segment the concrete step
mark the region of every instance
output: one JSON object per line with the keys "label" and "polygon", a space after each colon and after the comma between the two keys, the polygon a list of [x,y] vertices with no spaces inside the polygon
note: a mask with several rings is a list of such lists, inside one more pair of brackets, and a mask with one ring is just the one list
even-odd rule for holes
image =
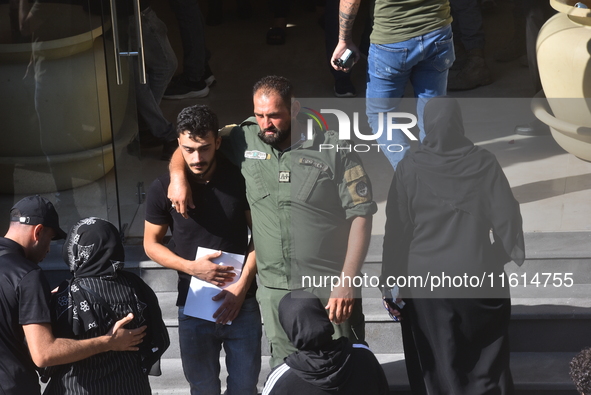
{"label": "concrete step", "polygon": [[[170,359],[162,358],[161,363],[162,376],[150,376],[150,382],[153,395],[190,395],[189,385],[185,378],[182,368],[182,361],[178,358]],[[258,388],[260,393],[264,385],[266,378],[270,371],[269,362],[269,357],[262,357],[261,372],[259,376]],[[224,358],[220,357],[220,377],[222,389],[222,393],[226,390],[226,385],[227,371],[225,365]]]}
{"label": "concrete step", "polygon": [[[576,395],[577,393],[572,382],[569,377],[568,370],[569,362],[576,353],[511,353],[511,369],[516,389],[516,395]],[[189,395],[188,384],[185,380],[180,359],[163,359],[161,364],[163,375],[158,377],[150,377],[153,394],[164,395]],[[408,382],[404,360],[404,355],[399,353],[392,354],[376,354],[385,372],[388,379],[391,394],[400,394],[407,395],[411,394]],[[258,387],[261,392],[270,369],[268,363],[269,357],[263,357]],[[221,371],[220,378],[224,391],[227,374],[223,358],[220,358]]]}
{"label": "concrete step", "polygon": [[[514,298],[512,302],[512,315],[510,325],[510,333],[511,351],[516,352],[578,352],[583,348],[589,346],[588,335],[591,331],[591,298],[574,298],[557,300],[562,304],[548,304],[546,299]],[[403,352],[400,327],[399,323],[391,321],[382,306],[378,291],[374,289],[364,291],[373,295],[364,297],[363,302],[366,319],[366,340],[376,354],[394,354]],[[176,358],[181,357],[178,342],[178,325],[176,303],[176,292],[160,292],[157,293],[171,339],[171,345],[165,354],[165,358]],[[262,355],[270,355],[266,338],[263,332],[262,349]],[[570,334],[568,336],[558,335],[566,333]]]}
{"label": "concrete step", "polygon": [[[529,232],[524,234],[526,253],[526,259],[536,259],[591,258],[591,232]],[[383,234],[372,234],[370,244],[366,258],[366,262],[382,262]]]}
{"label": "concrete step", "polygon": [[[511,370],[515,386],[515,395],[576,395],[577,393],[568,373],[569,369],[569,363],[576,353],[518,353],[511,353]],[[398,394],[411,395],[403,354],[376,354],[386,374],[392,394]]]}

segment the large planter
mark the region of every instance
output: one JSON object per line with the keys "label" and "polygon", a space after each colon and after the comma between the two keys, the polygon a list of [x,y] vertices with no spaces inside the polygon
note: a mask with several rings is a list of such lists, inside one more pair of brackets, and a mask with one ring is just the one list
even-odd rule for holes
{"label": "large planter", "polygon": [[[577,0],[550,0],[551,6],[559,12],[547,21],[540,31],[537,41],[537,56],[540,75],[544,93],[553,114],[549,112],[538,96],[532,103],[532,109],[539,119],[549,125],[554,138],[562,148],[584,160],[591,161],[591,17],[591,10],[573,7]],[[591,9],[591,0],[582,0],[586,5]]]}
{"label": "large planter", "polygon": [[126,107],[127,97],[117,97],[120,104],[113,106],[115,113],[111,113],[109,102],[102,28],[100,16],[91,16],[80,7],[67,4],[36,3],[33,10],[44,22],[33,34],[33,43],[11,43],[8,16],[8,4],[0,5],[0,117],[2,121],[0,137],[0,193],[44,193],[73,188],[87,184],[102,177],[113,168],[111,118],[116,131],[121,125]]}

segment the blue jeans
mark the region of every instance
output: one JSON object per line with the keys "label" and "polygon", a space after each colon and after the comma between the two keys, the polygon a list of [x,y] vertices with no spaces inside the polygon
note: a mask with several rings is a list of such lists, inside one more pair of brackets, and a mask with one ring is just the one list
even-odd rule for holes
{"label": "blue jeans", "polygon": [[137,59],[134,60],[135,82],[137,109],[139,114],[143,119],[153,135],[165,141],[173,141],[178,137],[173,124],[164,117],[159,105],[165,91],[177,68],[177,59],[168,39],[166,26],[149,6],[142,14],[142,24],[147,84],[139,84],[139,76],[137,72]]}
{"label": "blue jeans", "polygon": [[[452,38],[451,26],[449,25],[429,33],[401,42],[390,44],[371,44],[368,61],[366,113],[373,132],[377,134],[379,127],[379,114],[384,113],[382,126],[386,129],[386,113],[395,112],[404,93],[407,82],[411,82],[418,101],[417,108],[417,115],[421,141],[424,137],[424,133],[422,116],[425,103],[429,98],[446,95],[448,71],[455,59]],[[382,150],[390,162],[394,169],[409,149],[409,139],[401,130],[394,130],[390,141],[384,131],[377,139],[380,144],[384,144]],[[407,123],[410,121],[401,119],[398,123]],[[390,146],[390,150],[384,148]]]}
{"label": "blue jeans", "polygon": [[219,358],[222,345],[226,354],[226,365],[228,373],[226,395],[256,395],[258,379],[261,365],[261,342],[262,328],[259,308],[255,298],[251,297],[245,300],[238,316],[230,325],[224,325],[184,315],[184,306],[179,306],[179,337],[182,363],[185,376],[190,385],[192,395],[219,395],[221,391]]}

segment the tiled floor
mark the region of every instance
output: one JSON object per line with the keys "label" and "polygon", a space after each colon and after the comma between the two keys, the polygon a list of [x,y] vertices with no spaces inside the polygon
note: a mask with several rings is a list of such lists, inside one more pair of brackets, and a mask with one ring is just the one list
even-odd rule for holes
{"label": "tiled floor", "polygon": [[[494,153],[501,164],[509,180],[516,198],[521,203],[525,232],[580,231],[591,231],[591,164],[565,152],[554,140],[551,136],[527,137],[514,134],[513,129],[514,125],[527,122],[530,116],[527,111],[530,99],[497,99],[491,100],[483,99],[466,103],[466,107],[475,106],[488,109],[489,114],[480,114],[476,112],[471,116],[470,112],[464,111],[467,135],[476,143]],[[486,122],[492,119],[496,121]]]}

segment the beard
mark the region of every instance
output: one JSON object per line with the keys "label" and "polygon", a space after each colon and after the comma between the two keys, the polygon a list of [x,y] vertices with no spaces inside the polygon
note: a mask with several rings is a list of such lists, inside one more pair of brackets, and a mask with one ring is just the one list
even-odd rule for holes
{"label": "beard", "polygon": [[[216,160],[215,155],[212,160],[209,162],[204,161],[202,162],[187,164],[188,169],[190,173],[191,174],[198,179],[202,179],[204,177],[209,173],[212,168],[212,167],[216,162]],[[198,169],[193,166],[199,166],[202,168]]]}
{"label": "beard", "polygon": [[[291,133],[291,128],[282,130],[275,127],[270,127],[272,128],[267,128],[259,131],[258,135],[260,139],[264,142],[269,145],[275,145],[279,144],[283,142],[290,137]],[[273,135],[266,135],[267,130],[276,133]]]}

